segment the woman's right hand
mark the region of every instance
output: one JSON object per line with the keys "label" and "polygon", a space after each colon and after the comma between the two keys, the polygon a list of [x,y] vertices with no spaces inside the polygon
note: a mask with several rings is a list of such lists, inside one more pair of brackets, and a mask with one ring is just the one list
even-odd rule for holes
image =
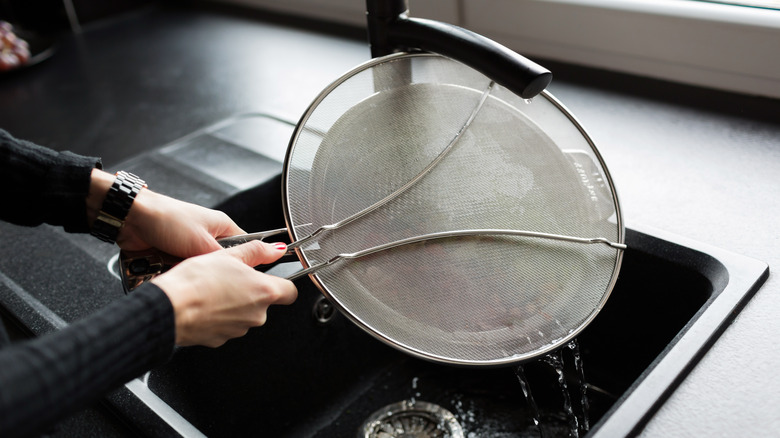
{"label": "woman's right hand", "polygon": [[291,281],[256,271],[253,267],[262,264],[272,263],[285,254],[286,248],[285,244],[271,244],[258,241],[251,241],[244,244],[186,259],[169,271],[151,280],[166,293],[174,308],[176,335],[176,344],[181,346],[198,345],[218,347],[230,339],[243,336],[250,328],[263,325],[266,320],[268,306],[276,304],[291,305],[297,297],[297,290]]}

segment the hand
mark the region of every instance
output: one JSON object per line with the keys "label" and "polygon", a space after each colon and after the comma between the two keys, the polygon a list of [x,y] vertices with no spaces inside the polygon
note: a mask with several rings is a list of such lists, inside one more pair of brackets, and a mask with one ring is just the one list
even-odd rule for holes
{"label": "hand", "polygon": [[120,248],[131,251],[146,249],[152,247],[178,257],[185,258],[203,254],[222,248],[216,239],[245,233],[227,215],[221,212],[171,198],[143,188],[136,198],[125,220],[125,224],[119,233],[116,243]]}
{"label": "hand", "polygon": [[256,271],[251,266],[270,263],[281,257],[286,251],[285,244],[271,244],[253,241],[238,246],[188,259],[151,281],[168,295],[174,309],[177,345],[203,345],[216,348],[232,338],[243,336],[252,327],[263,325],[266,320],[268,306],[275,304],[292,304],[298,295],[293,282]]}
{"label": "hand", "polygon": [[[115,242],[123,249],[133,251],[146,249],[153,247],[177,257],[184,258],[204,254],[221,248],[216,239],[245,233],[227,215],[221,212],[171,198],[144,188],[137,195]],[[114,181],[115,176],[98,169],[93,169],[89,194],[86,200],[88,218],[90,225],[95,220],[107,193]]]}

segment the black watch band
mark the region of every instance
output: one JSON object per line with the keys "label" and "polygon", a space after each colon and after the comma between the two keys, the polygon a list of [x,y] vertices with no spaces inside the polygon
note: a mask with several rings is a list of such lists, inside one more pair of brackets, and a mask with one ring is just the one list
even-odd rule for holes
{"label": "black watch band", "polygon": [[123,171],[116,172],[116,178],[108,192],[98,215],[92,226],[91,234],[106,242],[114,243],[136,196],[142,188],[146,187],[146,183],[134,174]]}

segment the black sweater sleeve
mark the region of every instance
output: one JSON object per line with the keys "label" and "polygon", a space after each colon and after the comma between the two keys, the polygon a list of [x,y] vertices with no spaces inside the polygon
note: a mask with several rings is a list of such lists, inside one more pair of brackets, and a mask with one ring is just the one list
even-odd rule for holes
{"label": "black sweater sleeve", "polygon": [[88,232],[86,215],[85,198],[88,191],[92,168],[101,168],[102,164],[99,158],[82,156],[67,152],[59,152],[16,138],[0,128],[0,201],[3,205],[0,209],[0,219],[20,225],[34,226],[43,223],[63,226],[68,232]]}
{"label": "black sweater sleeve", "polygon": [[173,352],[175,331],[172,305],[163,291],[152,284],[145,284],[131,294],[110,304],[101,311],[54,333],[0,349],[0,437],[27,436],[43,432],[65,416],[97,400],[106,393],[167,360]]}
{"label": "black sweater sleeve", "polygon": [[[4,330],[0,326],[0,437],[27,436],[44,432],[65,416],[97,400],[109,391],[138,376],[168,359],[173,351],[175,331],[172,305],[163,291],[152,284],[146,284],[129,295],[112,303],[102,310],[63,329],[35,339],[8,345]],[[89,188],[92,169],[102,165],[98,158],[80,156],[67,152],[57,152],[13,137],[0,129],[0,219],[22,225],[34,226],[43,223],[63,226],[68,232],[88,232],[85,201]]]}

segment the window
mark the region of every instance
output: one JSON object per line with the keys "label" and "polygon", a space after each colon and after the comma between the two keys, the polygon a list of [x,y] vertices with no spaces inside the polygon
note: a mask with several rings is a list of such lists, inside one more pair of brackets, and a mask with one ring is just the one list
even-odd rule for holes
{"label": "window", "polygon": [[[487,36],[525,55],[607,69],[736,92],[780,98],[780,10],[766,9],[771,6],[780,7],[780,0],[732,0],[728,3],[742,3],[760,7],[745,7],[719,1],[676,0],[409,0],[411,16],[433,18],[459,25]],[[354,25],[364,25],[365,0],[358,0],[220,0],[235,2],[308,15]]]}
{"label": "window", "polygon": [[775,97],[780,97],[780,11],[689,0],[464,0],[463,25],[497,40],[521,53],[585,65],[743,93]]}

